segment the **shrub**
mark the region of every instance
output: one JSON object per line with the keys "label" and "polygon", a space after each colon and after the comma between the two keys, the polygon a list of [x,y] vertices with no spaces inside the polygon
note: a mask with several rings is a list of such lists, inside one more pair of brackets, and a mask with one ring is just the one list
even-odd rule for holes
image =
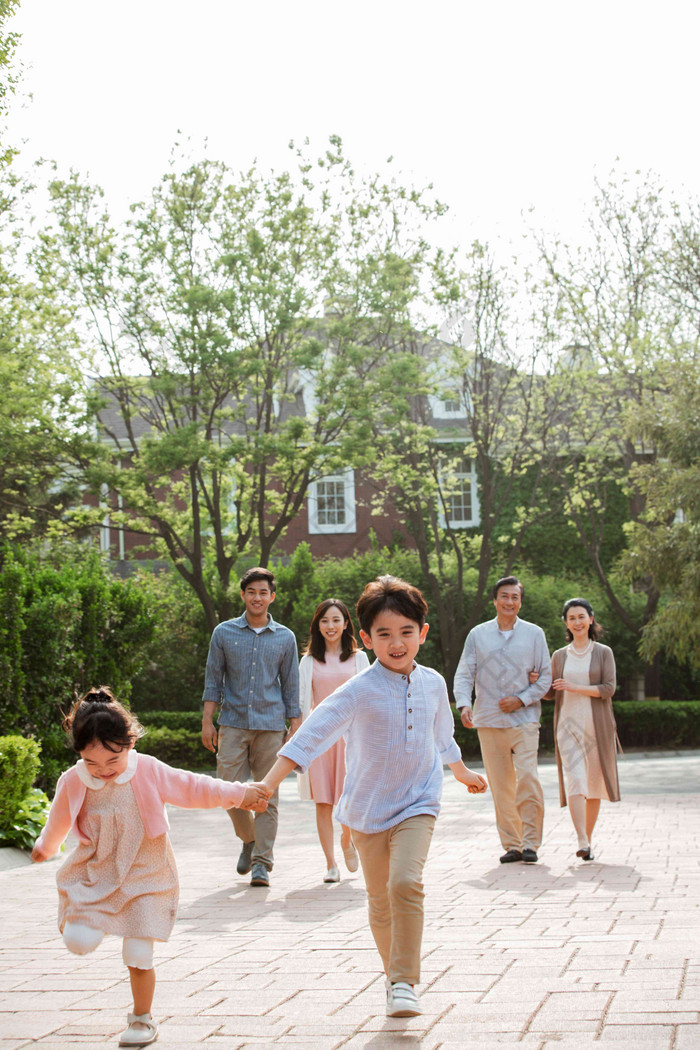
{"label": "shrub", "polygon": [[[201,734],[202,711],[174,711],[156,710],[138,714],[138,719],[144,727],[166,728],[172,730],[186,729],[191,732]],[[149,728],[149,735],[153,732]]]}
{"label": "shrub", "polygon": [[45,824],[48,814],[49,800],[43,792],[32,787],[40,765],[40,745],[34,740],[11,735],[0,737],[0,845],[31,849]]}
{"label": "shrub", "polygon": [[[655,749],[700,748],[700,701],[633,702],[629,701],[612,702],[622,750]],[[459,714],[455,709],[455,737],[465,758],[477,758],[480,754],[477,731],[463,728]],[[542,705],[540,741],[540,752],[545,754],[554,752],[553,718],[554,703],[545,701]]]}
{"label": "shrub", "polygon": [[60,728],[63,710],[67,710],[75,694],[97,683],[109,684],[121,699],[129,699],[131,678],[142,662],[144,649],[153,631],[146,596],[130,581],[115,579],[94,547],[77,543],[64,543],[48,549],[27,550],[17,546],[6,545],[0,549],[0,715],[3,730],[37,738],[42,743],[40,786],[51,790],[60,772],[70,764],[72,757]]}
{"label": "shrub", "polygon": [[40,762],[39,756],[40,746],[34,739],[26,739],[18,735],[0,736],[0,831],[8,830],[20,806],[29,793],[39,770]]}
{"label": "shrub", "polygon": [[214,762],[213,755],[203,747],[201,740],[201,718],[197,732],[182,728],[178,729],[162,728],[149,728],[147,734],[138,741],[136,746],[139,752],[151,755],[175,767],[187,769],[210,769]]}

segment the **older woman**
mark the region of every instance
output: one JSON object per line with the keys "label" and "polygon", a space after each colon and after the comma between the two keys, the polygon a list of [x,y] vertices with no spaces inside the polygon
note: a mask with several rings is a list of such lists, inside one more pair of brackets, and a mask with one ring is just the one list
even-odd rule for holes
{"label": "older woman", "polygon": [[572,598],[565,603],[562,616],[569,644],[553,653],[552,660],[552,685],[546,699],[555,699],[554,728],[561,806],[568,806],[578,840],[577,856],[586,861],[594,859],[591,842],[602,799],[615,802],[620,800],[616,753],[617,735],[611,699],[616,689],[616,668],[612,650],[598,641],[602,631],[589,602],[582,598]]}

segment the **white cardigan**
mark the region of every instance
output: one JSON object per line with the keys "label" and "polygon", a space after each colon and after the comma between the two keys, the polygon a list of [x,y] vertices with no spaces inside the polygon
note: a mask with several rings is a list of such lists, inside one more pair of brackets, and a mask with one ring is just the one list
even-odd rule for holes
{"label": "white cardigan", "polygon": [[[313,657],[306,655],[301,658],[299,669],[299,697],[302,720],[308,718],[312,709],[312,694]],[[297,773],[298,790],[300,798],[304,800],[312,800],[309,777],[308,772]],[[355,654],[355,669],[354,674],[361,672],[370,666],[368,657],[364,651],[358,649]],[[351,657],[345,662],[350,663]]]}

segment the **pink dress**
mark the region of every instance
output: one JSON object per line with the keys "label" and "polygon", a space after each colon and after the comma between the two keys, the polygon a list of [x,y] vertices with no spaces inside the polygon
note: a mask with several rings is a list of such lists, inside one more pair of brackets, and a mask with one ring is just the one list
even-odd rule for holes
{"label": "pink dress", "polygon": [[175,858],[166,832],[154,838],[147,838],[131,783],[102,783],[100,790],[88,788],[79,816],[80,831],[88,841],[80,843],[57,873],[59,900],[59,928],[62,933],[65,922],[78,923],[109,934],[166,941],[169,937],[176,918],[179,889]]}
{"label": "pink dress", "polygon": [[[342,793],[345,776],[345,744],[342,738],[308,766],[312,800],[316,803],[337,804]],[[341,663],[339,654],[327,654],[325,658],[325,664],[313,659],[312,690],[312,710],[341,685],[356,674],[356,663],[353,656]]]}

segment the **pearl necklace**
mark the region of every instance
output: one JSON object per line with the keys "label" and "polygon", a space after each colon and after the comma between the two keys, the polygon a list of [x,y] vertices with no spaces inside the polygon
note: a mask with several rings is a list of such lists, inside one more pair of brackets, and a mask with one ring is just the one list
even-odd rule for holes
{"label": "pearl necklace", "polygon": [[569,644],[568,651],[573,655],[578,658],[582,658],[586,656],[591,650],[593,645],[593,639],[589,639],[586,647],[582,650],[577,650],[575,647],[573,642]]}

